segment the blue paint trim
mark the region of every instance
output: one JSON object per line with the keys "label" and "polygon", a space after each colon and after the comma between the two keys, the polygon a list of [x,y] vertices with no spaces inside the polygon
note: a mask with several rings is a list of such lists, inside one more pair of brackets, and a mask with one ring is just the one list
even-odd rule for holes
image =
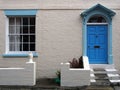
{"label": "blue paint trim", "polygon": [[108,39],[109,37],[109,42],[107,42],[111,44],[108,44],[108,49],[109,47],[108,52],[108,62],[109,64],[113,64],[113,60],[112,47],[112,19],[111,22],[109,24],[109,33],[108,31],[109,34]]}
{"label": "blue paint trim", "polygon": [[[85,53],[86,55],[85,51],[86,47],[85,49],[85,42],[84,44],[85,40],[84,42],[85,38],[85,34],[84,36],[85,33],[84,30],[85,32],[84,25],[85,27],[84,22],[82,24],[82,56],[86,56]],[[83,19],[82,22],[83,21],[84,21]]]}
{"label": "blue paint trim", "polygon": [[[27,52],[26,54],[3,54],[2,56],[7,58],[8,57],[28,57],[28,56]],[[38,53],[33,53],[33,57],[38,57]]]}
{"label": "blue paint trim", "polygon": [[100,4],[98,4],[96,5],[91,8],[87,10],[82,13],[81,12],[82,22],[83,20],[82,24],[83,22],[82,31],[83,29],[82,33],[83,33],[82,39],[83,45],[82,43],[83,47],[82,45],[83,50],[82,51],[84,52],[82,52],[84,56],[87,56],[87,34],[86,36],[87,32],[87,28],[86,28],[87,26],[87,22],[91,16],[98,15],[100,15],[104,17],[108,23],[108,64],[113,64],[113,60],[112,47],[112,15],[113,17],[116,13],[109,9],[105,7]]}
{"label": "blue paint trim", "polygon": [[35,16],[37,12],[36,8],[35,10],[4,10],[5,15],[8,16],[26,16],[30,15]]}
{"label": "blue paint trim", "polygon": [[83,34],[82,38],[83,48],[82,46],[83,50],[82,53],[83,51],[83,56],[87,56],[87,43],[86,45],[87,41],[87,34],[86,25],[83,24],[83,29],[82,34]]}
{"label": "blue paint trim", "polygon": [[90,8],[82,13],[81,12],[81,16],[86,16],[87,15],[92,11],[96,10],[96,9],[100,10],[104,10],[104,12],[108,13],[111,17],[115,15],[116,13],[109,9],[100,4],[98,4]]}

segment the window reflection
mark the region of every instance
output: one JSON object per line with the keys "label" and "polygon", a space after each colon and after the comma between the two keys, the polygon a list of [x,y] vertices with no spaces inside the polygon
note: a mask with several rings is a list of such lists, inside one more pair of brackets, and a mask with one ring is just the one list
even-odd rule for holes
{"label": "window reflection", "polygon": [[105,17],[104,19],[102,16],[92,16],[88,21],[87,23],[106,23]]}

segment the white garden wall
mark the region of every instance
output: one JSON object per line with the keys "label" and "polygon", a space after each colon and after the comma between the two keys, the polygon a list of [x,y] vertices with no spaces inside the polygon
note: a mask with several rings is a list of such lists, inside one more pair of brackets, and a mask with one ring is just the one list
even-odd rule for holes
{"label": "white garden wall", "polygon": [[27,62],[25,67],[23,68],[12,68],[14,67],[10,68],[0,68],[0,85],[31,85],[29,86],[34,85],[36,84],[36,63],[34,62],[31,63]]}
{"label": "white garden wall", "polygon": [[83,56],[83,58],[84,68],[79,68],[81,69],[76,68],[78,69],[72,68],[70,68],[70,64],[68,63],[61,63],[61,86],[79,86],[90,85],[90,69],[88,59],[86,56]]}

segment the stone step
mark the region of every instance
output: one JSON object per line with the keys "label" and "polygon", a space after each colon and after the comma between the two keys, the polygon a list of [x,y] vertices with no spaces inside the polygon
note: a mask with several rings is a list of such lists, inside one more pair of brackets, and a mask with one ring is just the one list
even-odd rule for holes
{"label": "stone step", "polygon": [[120,78],[119,74],[107,74],[108,78],[111,80],[119,80]]}
{"label": "stone step", "polygon": [[111,68],[107,69],[109,68],[106,69],[100,68],[94,68],[96,69],[91,69],[91,74],[90,75],[91,79],[90,83],[91,81],[91,85],[104,85],[102,86],[113,84],[120,83],[120,75],[119,75],[117,70],[113,68],[109,69]]}
{"label": "stone step", "polygon": [[108,79],[96,79],[96,83],[93,85],[97,85],[108,86],[111,84]]}
{"label": "stone step", "polygon": [[101,86],[110,86],[112,84],[109,82],[91,82],[91,85],[93,85],[96,86],[94,85]]}
{"label": "stone step", "polygon": [[103,74],[108,73],[103,69],[91,69],[91,74]]}
{"label": "stone step", "polygon": [[[104,75],[105,74],[107,75],[105,76],[103,78],[108,79],[120,79],[120,78],[119,74],[114,74],[108,73],[104,73],[100,74],[102,73],[96,73],[98,74],[94,73],[96,74],[90,74],[90,76],[92,79],[96,79],[100,78],[97,76],[95,75],[101,75],[102,76],[102,74]],[[100,77],[101,79],[102,77]]]}
{"label": "stone step", "polygon": [[120,77],[119,74],[107,74],[109,78],[110,77]]}
{"label": "stone step", "polygon": [[105,85],[103,86],[113,84],[120,83],[120,79],[114,78],[110,79],[112,78],[102,78],[104,79],[100,78],[92,78],[90,81],[92,86],[93,85]]}
{"label": "stone step", "polygon": [[110,80],[111,83],[120,83],[120,79],[118,80]]}
{"label": "stone step", "polygon": [[105,73],[110,74],[117,74],[119,72],[115,69],[111,69],[99,70],[95,70],[91,69],[91,74],[107,74]]}
{"label": "stone step", "polygon": [[91,74],[107,74],[105,73],[110,74],[117,74],[117,71],[92,71]]}
{"label": "stone step", "polygon": [[110,67],[111,69],[116,67],[113,65],[115,64],[90,64],[90,68],[104,68],[102,69],[107,68],[109,69]]}
{"label": "stone step", "polygon": [[120,76],[117,74],[109,74],[103,75],[105,74],[101,75],[103,74],[98,74],[97,76],[96,74],[94,78],[97,79],[107,79],[116,80],[120,79]]}
{"label": "stone step", "polygon": [[91,79],[90,81],[91,83],[95,83],[97,81],[95,79]]}
{"label": "stone step", "polygon": [[95,75],[94,74],[90,74],[91,79],[95,79]]}
{"label": "stone step", "polygon": [[110,73],[113,74],[117,74],[119,72],[115,69],[105,69],[106,72],[110,74]]}

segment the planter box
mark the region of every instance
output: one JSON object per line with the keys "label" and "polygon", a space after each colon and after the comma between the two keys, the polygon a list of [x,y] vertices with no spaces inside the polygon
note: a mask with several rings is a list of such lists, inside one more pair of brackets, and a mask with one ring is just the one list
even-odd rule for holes
{"label": "planter box", "polygon": [[83,66],[85,67],[81,68],[70,68],[70,64],[68,63],[61,63],[61,86],[79,86],[90,85],[90,69],[89,65],[88,58],[87,56],[83,56]]}

